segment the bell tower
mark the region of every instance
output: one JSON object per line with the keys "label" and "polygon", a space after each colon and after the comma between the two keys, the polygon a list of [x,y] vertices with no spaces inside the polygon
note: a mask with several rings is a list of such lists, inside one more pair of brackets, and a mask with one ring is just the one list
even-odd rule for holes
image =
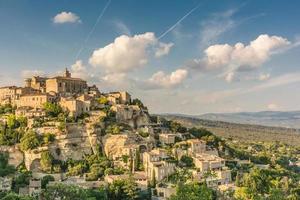
{"label": "bell tower", "polygon": [[63,76],[69,78],[71,77],[71,74],[67,68],[65,68],[65,72],[64,72]]}

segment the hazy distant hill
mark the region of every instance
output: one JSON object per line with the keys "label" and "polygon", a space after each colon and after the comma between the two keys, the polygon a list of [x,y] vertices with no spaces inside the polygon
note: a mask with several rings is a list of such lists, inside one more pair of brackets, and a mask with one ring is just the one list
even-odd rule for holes
{"label": "hazy distant hill", "polygon": [[243,123],[236,123],[213,120],[201,119],[191,116],[172,114],[166,114],[162,115],[159,115],[169,120],[173,120],[181,123],[187,127],[203,127],[211,131],[217,135],[221,137],[251,142],[258,142],[262,141],[269,142],[279,141],[287,144],[300,146],[300,129],[279,127],[270,126],[254,125]]}
{"label": "hazy distant hill", "polygon": [[200,119],[204,119],[217,121],[232,122],[234,123],[251,124],[267,126],[285,127],[290,128],[300,128],[300,111],[283,112],[275,111],[264,111],[260,112],[251,112],[229,113],[212,113],[196,116],[192,116]]}

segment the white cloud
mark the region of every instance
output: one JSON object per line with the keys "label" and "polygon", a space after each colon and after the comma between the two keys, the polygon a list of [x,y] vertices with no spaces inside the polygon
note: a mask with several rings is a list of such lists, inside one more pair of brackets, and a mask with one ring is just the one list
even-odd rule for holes
{"label": "white cloud", "polygon": [[114,84],[118,84],[123,82],[126,78],[127,80],[127,77],[125,73],[115,73],[111,74],[108,74],[102,77],[102,80],[108,83]]}
{"label": "white cloud", "polygon": [[168,44],[164,43],[160,43],[158,46],[158,47],[155,53],[155,57],[161,57],[165,55],[169,54],[170,50],[174,45],[174,43],[166,43]]}
{"label": "white cloud", "polygon": [[85,79],[89,79],[87,78],[91,75],[88,74],[87,67],[83,64],[82,60],[78,60],[72,65],[71,66],[71,72],[73,77],[75,77]]}
{"label": "white cloud", "polygon": [[260,81],[264,81],[269,79],[270,78],[270,74],[269,73],[263,74],[264,73],[260,74],[258,78]]}
{"label": "white cloud", "polygon": [[80,17],[75,14],[71,12],[66,12],[64,11],[58,14],[53,18],[53,22],[58,24],[69,23],[81,23]]}
{"label": "white cloud", "polygon": [[177,70],[169,74],[165,74],[163,71],[159,71],[152,75],[152,77],[147,80],[145,84],[146,84],[146,88],[151,89],[167,88],[171,88],[179,85],[187,78],[188,72],[187,70],[183,69],[177,69]]}
{"label": "white cloud", "polygon": [[187,63],[188,67],[195,69],[205,70],[204,71],[220,69],[224,71],[223,76],[229,80],[233,73],[237,72],[253,70],[258,68],[262,66],[262,64],[269,60],[271,56],[274,52],[287,47],[290,43],[287,39],[279,36],[271,36],[264,34],[265,35],[260,35],[254,40],[250,42],[250,44],[246,45],[240,42],[234,45],[224,44],[218,44],[210,46],[204,51],[205,56],[200,59],[195,59]]}
{"label": "white cloud", "polygon": [[158,45],[159,46],[164,46],[165,44],[158,41],[153,32],[148,32],[146,33],[132,36],[123,35],[115,38],[114,42],[109,44],[102,48],[95,50],[89,60],[90,64],[95,67],[103,67],[107,72],[120,73],[128,72],[138,68],[148,63],[149,55],[151,52],[151,47],[154,48]]}
{"label": "white cloud", "polygon": [[278,110],[279,110],[279,106],[278,105],[274,103],[271,103],[267,105],[267,107],[268,109],[273,111]]}
{"label": "white cloud", "polygon": [[24,70],[21,72],[21,76],[24,78],[29,78],[35,76],[44,76],[47,74],[43,71],[39,70]]}

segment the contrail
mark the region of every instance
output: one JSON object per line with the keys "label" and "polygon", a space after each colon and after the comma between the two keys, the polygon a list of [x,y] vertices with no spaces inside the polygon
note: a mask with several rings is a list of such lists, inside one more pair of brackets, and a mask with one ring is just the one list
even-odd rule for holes
{"label": "contrail", "polygon": [[97,25],[103,16],[106,10],[109,6],[111,2],[111,0],[109,0],[106,4],[105,6],[99,15],[94,25],[88,34],[83,43],[83,44],[79,50],[76,55],[76,60],[78,59],[80,55],[84,48],[85,44],[86,44],[93,33],[94,32]]}
{"label": "contrail", "polygon": [[199,3],[198,5],[191,10],[180,19],[172,26],[166,31],[158,37],[158,41],[159,40],[171,31],[180,23],[187,17],[197,9],[200,5]]}

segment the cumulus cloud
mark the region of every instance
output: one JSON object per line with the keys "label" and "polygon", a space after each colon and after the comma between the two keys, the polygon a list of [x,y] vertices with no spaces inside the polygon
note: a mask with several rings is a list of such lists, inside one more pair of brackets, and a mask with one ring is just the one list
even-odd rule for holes
{"label": "cumulus cloud", "polygon": [[165,55],[169,54],[170,50],[174,45],[174,43],[166,43],[168,44],[164,43],[160,43],[158,46],[158,47],[155,53],[155,57],[161,57]]}
{"label": "cumulus cloud", "polygon": [[84,79],[88,79],[89,75],[87,71],[87,67],[83,64],[82,60],[77,60],[72,66],[71,64],[71,68],[72,76],[75,77]]}
{"label": "cumulus cloud", "polygon": [[258,36],[255,40],[251,41],[250,44],[246,45],[240,42],[234,45],[224,44],[218,44],[210,46],[204,51],[205,56],[200,59],[195,59],[187,63],[188,67],[201,70],[212,70],[221,69],[225,71],[224,75],[225,79],[227,78],[229,81],[233,73],[237,72],[253,70],[261,67],[263,63],[270,59],[271,55],[276,51],[280,49],[286,48],[290,43],[287,39],[279,36],[270,36],[266,34]]}
{"label": "cumulus cloud", "polygon": [[[108,72],[113,73],[123,73],[131,71],[147,64],[148,62],[150,52],[156,47],[165,46],[164,43],[159,42],[154,33],[150,32],[145,32],[147,33],[131,36],[123,35],[116,38],[113,43],[111,43],[104,47],[95,50],[89,60],[90,64],[95,67],[102,67]],[[168,47],[166,52],[162,52],[161,55],[168,53]]]}
{"label": "cumulus cloud", "polygon": [[71,12],[67,12],[63,11],[64,12],[59,13],[53,18],[53,22],[58,24],[69,23],[81,23],[80,17],[76,15],[77,14]]}
{"label": "cumulus cloud", "polygon": [[169,73],[171,74],[166,74],[165,72],[161,71],[159,71],[154,74],[146,81],[144,83],[142,86],[143,87],[146,89],[153,89],[170,88],[175,87],[179,85],[187,78],[188,72],[187,70],[183,69],[177,69],[176,71]]}

